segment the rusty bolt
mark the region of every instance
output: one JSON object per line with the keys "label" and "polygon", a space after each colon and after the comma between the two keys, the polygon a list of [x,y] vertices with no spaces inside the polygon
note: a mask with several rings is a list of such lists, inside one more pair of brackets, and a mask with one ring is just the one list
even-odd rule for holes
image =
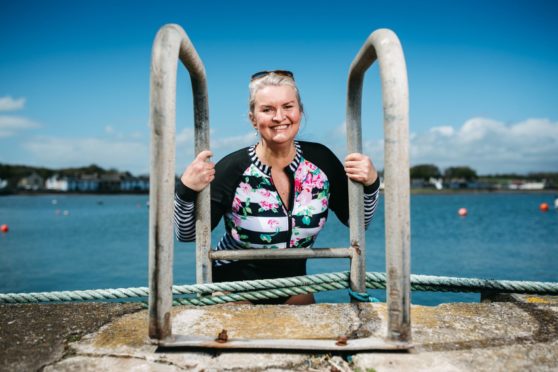
{"label": "rusty bolt", "polygon": [[359,240],[352,240],[351,243],[351,247],[354,248],[357,255],[361,255],[360,245],[358,241]]}
{"label": "rusty bolt", "polygon": [[336,345],[339,346],[346,346],[347,344],[348,339],[347,336],[339,336],[337,339]]}
{"label": "rusty bolt", "polygon": [[224,328],[218,335],[218,336],[215,340],[216,342],[221,343],[226,343],[228,339],[228,335],[226,330]]}

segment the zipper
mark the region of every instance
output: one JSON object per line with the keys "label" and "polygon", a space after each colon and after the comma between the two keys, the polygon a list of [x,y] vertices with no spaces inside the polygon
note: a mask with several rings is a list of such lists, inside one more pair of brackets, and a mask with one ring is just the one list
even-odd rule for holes
{"label": "zipper", "polygon": [[287,215],[288,217],[288,236],[289,238],[287,244],[287,248],[290,248],[290,243],[292,235],[292,212],[294,204],[294,173],[288,172],[287,173],[290,182],[289,199],[289,207]]}
{"label": "zipper", "polygon": [[289,179],[289,207],[287,208],[285,203],[281,195],[277,189],[271,175],[270,176],[271,181],[280,199],[285,213],[286,213],[288,220],[288,240],[286,244],[286,248],[291,248],[290,243],[292,235],[292,211],[294,203],[294,174],[290,170],[286,172]]}

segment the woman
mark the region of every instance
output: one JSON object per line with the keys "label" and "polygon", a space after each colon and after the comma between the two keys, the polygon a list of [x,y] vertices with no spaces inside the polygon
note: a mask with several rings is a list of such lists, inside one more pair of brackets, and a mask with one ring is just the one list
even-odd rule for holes
{"label": "woman", "polygon": [[[215,249],[276,248],[307,248],[312,246],[327,217],[329,209],[333,210],[341,221],[347,226],[349,217],[347,177],[364,185],[365,226],[371,221],[378,197],[379,182],[376,170],[368,157],[358,153],[349,154],[345,159],[344,167],[328,148],[320,144],[295,140],[303,112],[303,106],[291,71],[262,71],[253,75],[250,84],[249,118],[259,137],[258,143],[230,154],[214,165],[209,159],[213,154],[209,151],[202,151],[183,173],[177,187],[175,199],[175,222],[177,238],[181,241],[193,241],[195,237],[194,202],[196,194],[211,183],[211,201],[212,229],[216,226],[224,215],[226,232]],[[273,278],[306,275],[306,259],[287,260],[213,261],[213,282]],[[315,302],[312,293],[274,300],[263,301],[262,303],[308,304]]]}

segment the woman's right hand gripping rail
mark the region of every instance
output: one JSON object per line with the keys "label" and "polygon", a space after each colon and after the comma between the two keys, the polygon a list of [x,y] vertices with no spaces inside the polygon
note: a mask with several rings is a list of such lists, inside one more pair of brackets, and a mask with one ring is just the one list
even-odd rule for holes
{"label": "woman's right hand gripping rail", "polygon": [[200,152],[192,162],[187,167],[181,177],[181,182],[194,191],[198,192],[204,189],[215,177],[215,164],[209,160],[213,155],[210,150],[205,150]]}

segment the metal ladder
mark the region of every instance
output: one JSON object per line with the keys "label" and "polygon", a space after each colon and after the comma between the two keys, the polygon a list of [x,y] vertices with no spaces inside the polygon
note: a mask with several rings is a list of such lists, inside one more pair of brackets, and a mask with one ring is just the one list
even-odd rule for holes
{"label": "metal ladder", "polygon": [[[156,35],[152,52],[150,94],[151,155],[150,178],[149,253],[149,336],[153,342],[165,347],[183,347],[249,349],[344,350],[405,350],[411,347],[410,296],[410,192],[408,142],[408,92],[406,66],[400,42],[395,34],[387,29],[378,29],[370,35],[353,61],[349,71],[346,121],[348,152],[362,152],[361,115],[362,87],[365,72],[375,60],[379,61],[384,113],[385,163],[384,167],[388,330],[385,338],[371,337],[354,340],[343,346],[336,345],[335,340],[243,339],[219,343],[205,337],[189,337],[173,334],[171,314],[173,281],[172,276],[174,239],[172,222],[175,174],[175,123],[177,66],[179,58],[189,72],[193,91],[195,132],[195,154],[209,148],[209,121],[208,98],[205,68],[188,36],[179,25],[170,24],[162,27]],[[236,259],[350,258],[350,286],[353,291],[366,292],[364,213],[362,185],[349,180],[350,228],[350,246],[341,248],[308,248],[304,249],[211,251],[210,186],[199,193],[196,202],[196,278],[198,283],[212,282],[211,261],[217,259]]]}

